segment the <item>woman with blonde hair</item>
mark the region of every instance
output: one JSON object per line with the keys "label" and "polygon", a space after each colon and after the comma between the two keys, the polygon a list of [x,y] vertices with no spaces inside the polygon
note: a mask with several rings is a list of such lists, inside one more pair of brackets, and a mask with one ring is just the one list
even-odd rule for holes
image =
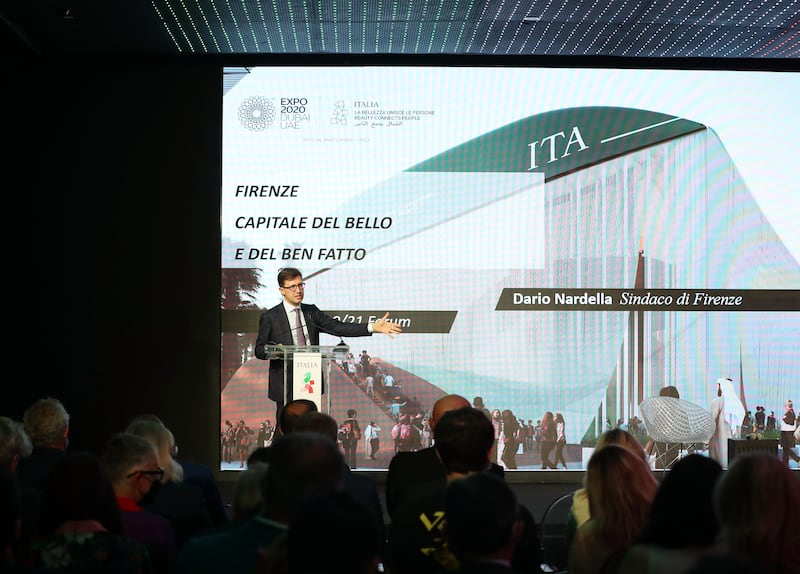
{"label": "woman with blonde hair", "polygon": [[594,452],[589,462],[585,479],[585,487],[588,495],[591,517],[577,532],[569,552],[569,573],[574,574],[593,574],[612,571],[625,552],[638,538],[645,527],[658,485],[649,467],[637,453],[618,445],[608,445]]}
{"label": "woman with blonde hair", "polygon": [[212,522],[206,501],[201,490],[196,486],[183,483],[183,467],[173,458],[177,451],[173,434],[162,422],[154,417],[143,416],[136,419],[130,423],[125,432],[144,438],[156,447],[158,463],[164,471],[163,478],[156,488],[152,488],[147,497],[141,502],[141,506],[147,510],[161,515],[169,519],[173,526],[176,541],[179,550],[190,537],[210,527]]}
{"label": "woman with blonde hair", "polygon": [[[582,488],[575,491],[566,523],[566,537],[567,549],[570,545],[576,530],[590,519],[590,509],[588,493],[586,488]],[[631,433],[621,428],[614,428],[602,434],[595,443],[595,452],[609,445],[616,445],[621,446],[629,450],[644,461],[649,467],[648,457],[643,447]]]}

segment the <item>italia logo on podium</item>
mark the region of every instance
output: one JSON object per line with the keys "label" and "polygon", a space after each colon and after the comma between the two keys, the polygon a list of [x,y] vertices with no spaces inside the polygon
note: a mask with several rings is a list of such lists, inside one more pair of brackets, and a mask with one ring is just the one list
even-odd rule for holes
{"label": "italia logo on podium", "polygon": [[304,391],[310,394],[314,394],[314,388],[313,386],[315,383],[310,372],[306,372],[303,377],[304,385]]}

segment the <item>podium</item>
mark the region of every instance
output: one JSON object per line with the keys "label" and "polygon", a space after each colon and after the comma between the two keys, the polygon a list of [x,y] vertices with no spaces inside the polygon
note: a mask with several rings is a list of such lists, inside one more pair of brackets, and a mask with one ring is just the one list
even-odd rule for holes
{"label": "podium", "polygon": [[325,383],[330,377],[330,360],[346,359],[350,350],[346,344],[341,342],[334,346],[308,345],[268,345],[264,346],[266,355],[269,360],[283,360],[283,371],[284,405],[288,402],[291,388],[291,399],[308,399],[315,403],[319,412],[330,412],[330,393],[325,392]]}

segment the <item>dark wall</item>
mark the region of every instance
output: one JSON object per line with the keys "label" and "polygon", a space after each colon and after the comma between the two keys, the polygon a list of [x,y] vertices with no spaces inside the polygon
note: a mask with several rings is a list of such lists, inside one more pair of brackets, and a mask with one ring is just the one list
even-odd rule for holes
{"label": "dark wall", "polygon": [[43,395],[61,398],[71,415],[71,443],[74,448],[98,451],[107,435],[122,430],[131,417],[146,412],[158,414],[175,434],[182,456],[216,465],[219,424],[219,282],[221,70],[216,65],[103,58],[56,59],[22,54],[7,71],[2,107],[5,145],[6,299],[8,365],[0,414],[20,419],[26,406]]}

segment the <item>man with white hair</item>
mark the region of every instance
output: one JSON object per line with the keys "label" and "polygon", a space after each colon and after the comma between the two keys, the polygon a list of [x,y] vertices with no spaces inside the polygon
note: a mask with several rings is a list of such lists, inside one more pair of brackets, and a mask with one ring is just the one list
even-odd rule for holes
{"label": "man with white hair", "polygon": [[20,461],[17,470],[17,474],[20,484],[32,487],[43,491],[52,468],[65,457],[68,444],[69,426],[69,415],[61,402],[54,398],[43,398],[30,405],[23,415],[23,423],[33,445],[33,453]]}

